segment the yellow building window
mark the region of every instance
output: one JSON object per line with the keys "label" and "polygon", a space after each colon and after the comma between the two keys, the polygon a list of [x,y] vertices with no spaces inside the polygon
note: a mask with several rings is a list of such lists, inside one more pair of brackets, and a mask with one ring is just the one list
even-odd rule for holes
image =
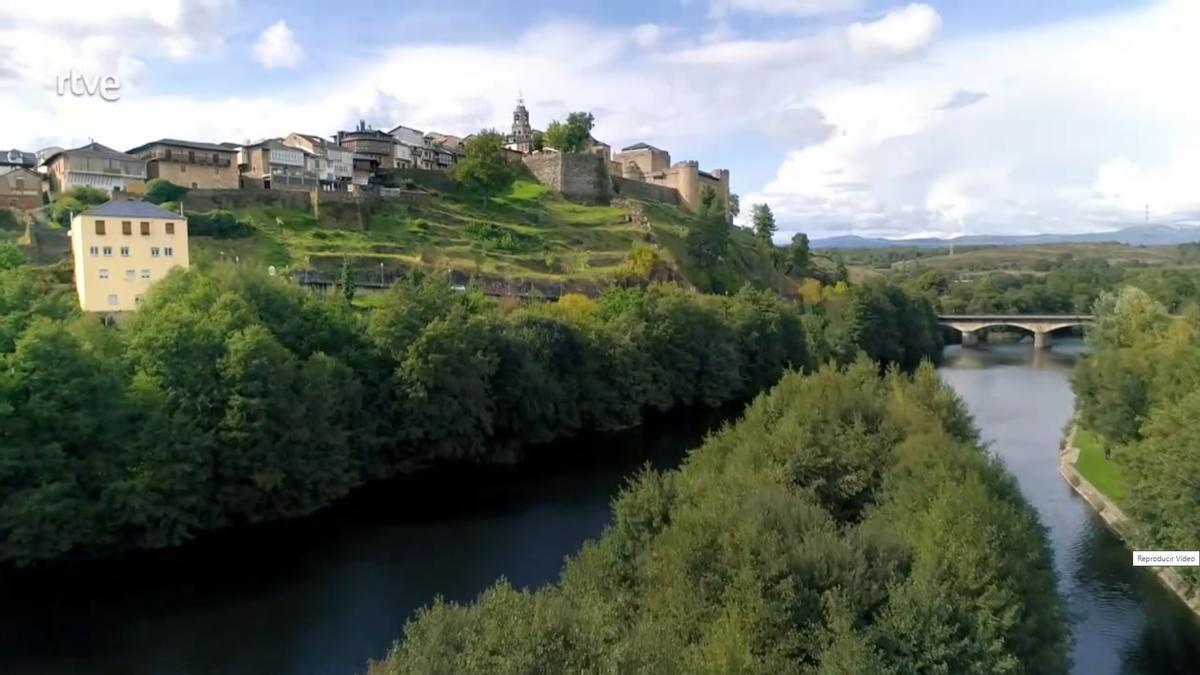
{"label": "yellow building window", "polygon": [[99,278],[102,279],[108,279],[109,277],[109,270],[107,269],[100,269],[99,272]]}
{"label": "yellow building window", "polygon": [[150,222],[144,221],[140,223],[140,229],[141,235],[150,235]]}
{"label": "yellow building window", "polygon": [[100,235],[105,235],[105,221],[97,220],[95,223],[95,234]]}
{"label": "yellow building window", "polygon": [[132,223],[129,221],[122,221],[122,235],[132,235]]}
{"label": "yellow building window", "polygon": [[129,257],[130,253],[130,248],[127,246],[121,246],[120,249],[120,255],[123,257]]}

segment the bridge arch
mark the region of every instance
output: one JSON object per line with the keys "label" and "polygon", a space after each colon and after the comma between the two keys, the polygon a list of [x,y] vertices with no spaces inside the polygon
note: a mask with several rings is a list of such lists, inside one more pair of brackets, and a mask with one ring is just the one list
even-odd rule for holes
{"label": "bridge arch", "polygon": [[989,328],[1000,327],[1011,327],[1026,331],[1033,335],[1035,348],[1047,348],[1051,346],[1053,332],[1067,328],[1086,326],[1091,323],[1094,317],[1090,315],[1028,315],[975,314],[971,315],[943,315],[938,317],[939,324],[958,331],[962,334],[964,347],[977,344],[978,332]]}

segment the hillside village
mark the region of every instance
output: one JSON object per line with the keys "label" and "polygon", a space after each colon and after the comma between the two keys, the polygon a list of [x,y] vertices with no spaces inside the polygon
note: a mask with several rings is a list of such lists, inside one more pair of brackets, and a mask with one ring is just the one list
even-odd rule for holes
{"label": "hillside village", "polygon": [[[398,125],[385,132],[363,122],[327,137],[301,132],[241,143],[162,138],[121,151],[95,141],[73,149],[12,150],[0,155],[0,209],[9,208],[30,257],[46,265],[70,257],[81,306],[92,311],[129,311],[140,302],[149,286],[174,266],[188,266],[191,258],[232,260],[282,272],[321,291],[339,284],[339,268],[349,266],[363,291],[383,288],[413,268],[444,270],[456,285],[472,279],[502,294],[552,295],[573,290],[591,293],[636,266],[641,277],[685,279],[714,291],[750,281],[787,290],[789,279],[770,270],[747,240],[729,255],[730,269],[698,269],[684,251],[689,224],[703,210],[718,209],[729,223],[738,210],[727,169],[702,170],[695,160],[673,161],[669,151],[641,142],[616,150],[590,134],[591,116],[587,114],[586,139],[565,153],[546,142],[546,131],[534,128],[523,99],[517,99],[510,131],[502,136],[504,156],[520,176],[510,191],[483,201],[463,192],[451,177],[466,157],[474,135],[458,136]],[[165,184],[172,189],[170,201],[151,195]]]}

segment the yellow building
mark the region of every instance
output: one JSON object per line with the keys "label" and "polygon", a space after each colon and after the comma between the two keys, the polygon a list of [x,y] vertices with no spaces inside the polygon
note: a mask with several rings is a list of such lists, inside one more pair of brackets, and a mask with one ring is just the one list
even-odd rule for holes
{"label": "yellow building", "polygon": [[135,310],[152,284],[166,275],[172,267],[189,267],[187,218],[141,201],[111,201],[82,212],[73,218],[70,234],[74,260],[76,286],[81,308],[91,312],[118,312]]}

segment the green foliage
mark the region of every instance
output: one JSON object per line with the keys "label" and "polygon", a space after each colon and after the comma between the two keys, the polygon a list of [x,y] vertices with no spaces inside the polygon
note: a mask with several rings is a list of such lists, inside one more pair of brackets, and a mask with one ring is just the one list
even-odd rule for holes
{"label": "green foliage", "polygon": [[[24,564],[130,548],[172,546],[204,530],[310,513],[364,482],[432,461],[512,462],[525,447],[591,429],[619,428],[638,423],[644,411],[741,399],[772,385],[788,370],[808,368],[817,360],[854,358],[858,349],[843,338],[834,354],[829,326],[766,291],[745,288],[731,296],[703,296],[672,285],[614,289],[596,301],[570,295],[558,302],[504,309],[472,290],[457,293],[441,277],[404,281],[362,313],[341,298],[322,299],[287,281],[226,264],[173,272],[155,285],[136,316],[114,328],[80,316],[69,288],[28,265],[0,271],[0,559]],[[922,307],[890,297],[872,316],[896,326]],[[861,509],[861,494],[849,484],[829,494],[847,509]],[[879,355],[915,364],[916,357],[907,351]]]}
{"label": "green foliage", "polygon": [[166,202],[180,202],[188,192],[188,188],[177,185],[165,179],[160,178],[149,181],[146,185],[146,191],[144,197],[145,201],[155,204],[160,205]]}
{"label": "green foliage", "polygon": [[538,237],[522,233],[514,229],[488,222],[474,221],[466,225],[465,230],[471,237],[480,242],[485,250],[494,250],[508,252],[523,252],[537,250],[543,247]]}
{"label": "green foliage", "polygon": [[231,212],[223,210],[213,210],[206,212],[192,213],[188,214],[188,230],[190,236],[205,236],[217,239],[229,239],[249,237],[253,234],[253,227],[240,220]]}
{"label": "green foliage", "polygon": [[64,227],[69,227],[72,217],[92,206],[104,203],[109,200],[109,195],[98,189],[84,186],[80,186],[58,195],[50,205],[49,214],[50,219]]}
{"label": "green foliage", "polygon": [[809,240],[805,233],[797,233],[792,239],[787,251],[787,273],[793,277],[802,278],[809,276],[811,272],[811,254]]}
{"label": "green foliage", "polygon": [[714,205],[716,195],[710,190],[705,195],[709,200],[702,205],[702,212],[699,218],[690,228],[687,235],[687,248],[689,256],[701,266],[713,266],[720,262],[726,254],[732,233],[732,227],[723,213],[718,213]]}
{"label": "green foliage", "polygon": [[[1200,538],[1200,504],[1195,487],[1200,479],[1200,449],[1197,445],[1200,416],[1200,314],[1194,304],[1185,307],[1181,317],[1173,318],[1163,304],[1141,289],[1127,286],[1115,292],[1102,293],[1095,304],[1097,320],[1086,336],[1092,353],[1078,366],[1074,383],[1080,420],[1086,428],[1097,433],[1099,440],[1082,431],[1078,440],[1081,451],[1078,467],[1105,493],[1119,501],[1132,522],[1130,547],[1171,550]],[[1195,569],[1180,568],[1185,579],[1193,589],[1200,588],[1200,576]],[[1112,449],[1113,460],[1103,460],[1102,444]]]}
{"label": "green foliage", "polygon": [[504,146],[504,137],[493,129],[484,129],[468,139],[465,144],[465,155],[453,169],[453,176],[469,189],[486,194],[496,194],[510,187],[516,177],[516,168],[509,162]]}
{"label": "green foliage", "polygon": [[873,364],[864,362],[844,370],[829,368],[809,376],[790,375],[749,407],[742,421],[712,436],[679,471],[642,473],[614,501],[612,525],[568,562],[558,583],[532,592],[516,590],[502,580],[468,606],[436,601],[407,624],[404,638],[383,661],[370,665],[370,675],[414,673],[529,673],[556,672],[753,673],[858,673],[1063,672],[1067,666],[1067,623],[1043,529],[1009,476],[978,444],[973,429],[956,426],[966,413],[929,367],[911,379],[894,373],[880,379]]}
{"label": "green foliage", "polygon": [[353,270],[350,265],[349,258],[343,258],[340,280],[340,285],[342,294],[347,303],[352,303],[356,293],[356,284]]}
{"label": "green foliage", "polygon": [[24,265],[26,262],[25,258],[20,249],[15,243],[9,242],[0,242],[0,271],[12,269]]}
{"label": "green foliage", "polygon": [[773,236],[777,230],[774,216],[768,204],[763,203],[753,205],[752,210],[752,220],[754,233],[760,240],[769,244],[772,240]]}
{"label": "green foliage", "polygon": [[542,151],[545,147],[545,136],[543,131],[533,131],[531,139],[531,150],[536,151]]}
{"label": "green foliage", "polygon": [[591,134],[594,122],[594,116],[588,112],[573,112],[568,114],[566,122],[552,121],[548,126],[544,135],[544,145],[564,153],[583,152],[587,150],[590,144]]}

